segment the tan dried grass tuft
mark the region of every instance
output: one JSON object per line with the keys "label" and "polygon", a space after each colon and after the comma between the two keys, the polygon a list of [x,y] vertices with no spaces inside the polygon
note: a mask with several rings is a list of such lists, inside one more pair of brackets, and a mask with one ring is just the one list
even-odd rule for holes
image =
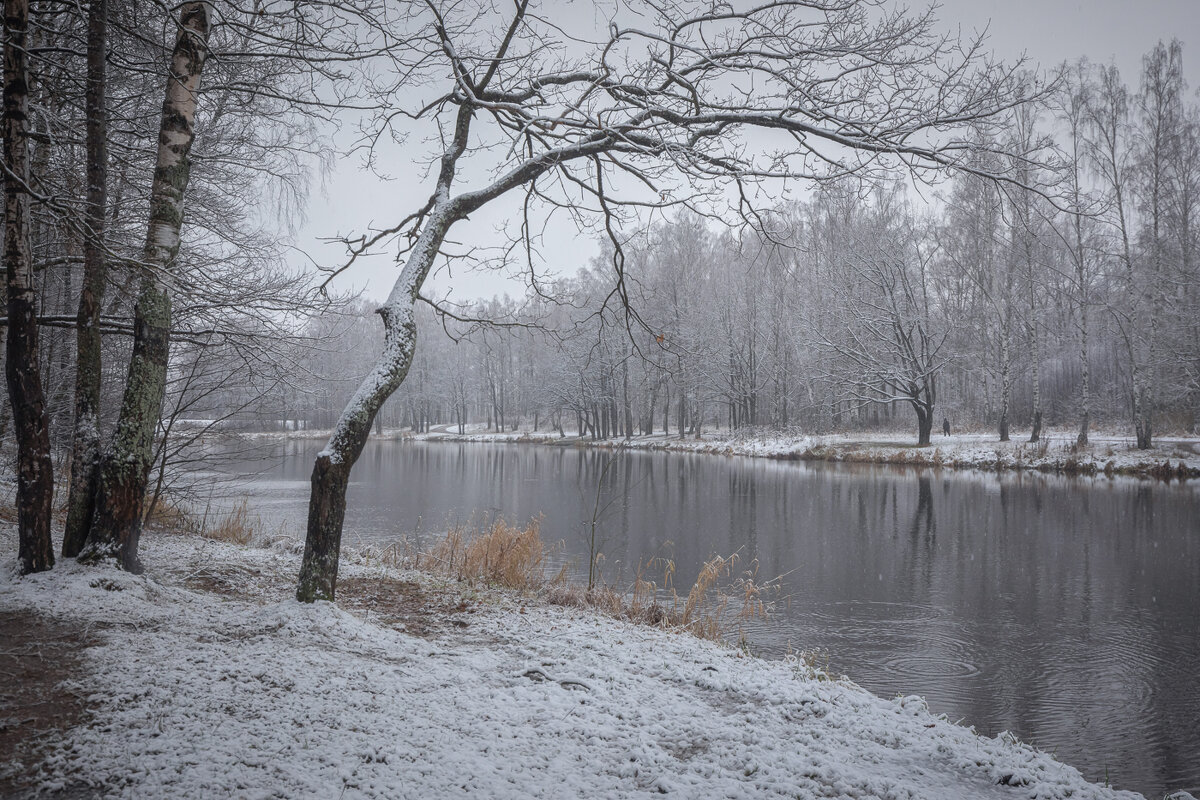
{"label": "tan dried grass tuft", "polygon": [[715,556],[705,563],[685,599],[674,590],[676,566],[670,559],[655,559],[639,567],[632,584],[625,588],[598,582],[591,587],[569,581],[566,565],[550,575],[548,557],[555,550],[541,540],[539,518],[521,527],[499,518],[479,526],[455,525],[429,547],[417,547],[407,539],[363,555],[394,567],[410,567],[466,583],[479,583],[540,594],[547,602],[557,605],[595,610],[608,616],[665,629],[682,630],[704,639],[721,640],[735,628],[740,635],[742,622],[767,616],[766,594],[778,588],[777,582],[758,583],[754,568],[737,573],[740,558],[735,554],[728,557]]}
{"label": "tan dried grass tuft", "polygon": [[224,515],[216,525],[201,531],[201,536],[212,540],[241,545],[248,545],[255,537],[260,521],[256,515],[252,516],[249,510],[249,503],[244,497],[231,511]]}
{"label": "tan dried grass tuft", "polygon": [[472,532],[465,526],[454,526],[431,548],[419,554],[415,562],[416,566],[431,570],[464,582],[480,582],[524,591],[540,589],[546,584],[545,568],[548,550],[540,536],[540,521],[535,518],[522,528],[501,519],[495,519],[481,530]]}

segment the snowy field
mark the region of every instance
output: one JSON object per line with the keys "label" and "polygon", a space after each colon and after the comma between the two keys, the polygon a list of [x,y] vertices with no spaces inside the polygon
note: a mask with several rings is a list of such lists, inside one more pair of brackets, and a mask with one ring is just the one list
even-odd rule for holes
{"label": "snowy field", "polygon": [[1075,769],[1006,735],[991,740],[929,712],[920,697],[877,698],[845,679],[834,680],[796,660],[765,662],[690,636],[642,627],[504,592],[449,585],[422,574],[394,570],[368,553],[347,554],[339,580],[340,603],[304,606],[289,599],[299,560],[291,544],[252,549],[183,536],[147,534],[143,540],[144,576],[62,562],[51,573],[15,578],[15,536],[10,525],[1,536],[0,615],[76,624],[91,638],[78,670],[57,689],[82,698],[90,714],[72,729],[42,735],[40,754],[25,757],[26,786],[73,796],[205,798],[639,797],[643,796],[779,798],[1131,798],[1139,796],[1087,783]]}

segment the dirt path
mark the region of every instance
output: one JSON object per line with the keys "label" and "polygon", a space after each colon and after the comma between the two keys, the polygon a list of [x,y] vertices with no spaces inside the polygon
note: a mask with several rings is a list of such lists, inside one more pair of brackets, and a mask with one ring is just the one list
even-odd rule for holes
{"label": "dirt path", "polygon": [[[0,610],[0,705],[0,798],[21,798],[34,796],[43,749],[69,729],[84,722],[87,716],[84,700],[86,680],[81,652],[96,641],[87,628],[58,621],[37,614]],[[80,785],[36,796],[64,798],[87,798],[100,796],[95,791]]]}

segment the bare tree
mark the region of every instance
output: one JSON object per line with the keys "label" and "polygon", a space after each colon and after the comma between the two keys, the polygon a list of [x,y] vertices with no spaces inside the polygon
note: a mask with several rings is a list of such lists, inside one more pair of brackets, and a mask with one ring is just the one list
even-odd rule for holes
{"label": "bare tree", "polygon": [[1076,441],[1079,446],[1088,446],[1091,417],[1091,377],[1089,357],[1089,327],[1090,291],[1093,278],[1084,233],[1089,203],[1083,181],[1083,172],[1085,164],[1085,128],[1089,89],[1086,62],[1080,61],[1071,69],[1061,87],[1056,105],[1059,116],[1066,126],[1067,141],[1065,147],[1069,212],[1066,216],[1070,230],[1061,238],[1069,253],[1073,269],[1072,290],[1076,305],[1075,326],[1079,343],[1079,359],[1081,374],[1079,405],[1079,431]]}
{"label": "bare tree", "polygon": [[[1009,256],[1012,260],[1010,272],[1023,278],[1025,294],[1024,321],[1029,343],[1031,374],[1032,405],[1030,443],[1039,442],[1043,421],[1042,391],[1044,290],[1040,279],[1045,271],[1045,217],[1038,205],[1041,194],[1029,187],[1042,187],[1047,183],[1026,159],[1015,155],[1012,170],[1020,185],[1006,189],[1007,205],[1010,215]],[[1041,148],[1037,126],[1038,107],[1030,103],[1013,110],[1008,136],[1011,142],[1010,151],[1024,154]]]}
{"label": "bare tree", "polygon": [[[866,0],[771,1],[746,11],[686,2],[646,6],[636,28],[610,22],[606,35],[591,43],[554,25],[522,0],[500,21],[492,4],[441,5],[429,0],[416,41],[431,43],[412,79],[431,82],[448,71],[453,80],[422,108],[407,115],[418,123],[429,121],[441,143],[432,193],[419,209],[393,226],[352,244],[351,260],[381,243],[402,240],[405,265],[380,313],[384,326],[384,354],[347,406],[314,465],[305,550],[297,596],[304,601],[334,598],[347,482],[378,410],[407,374],[416,345],[413,306],[454,225],[512,191],[523,190],[528,201],[582,216],[594,210],[610,232],[622,207],[668,204],[683,187],[671,177],[681,174],[708,196],[731,182],[745,194],[749,183],[776,178],[823,178],[899,166],[920,174],[956,165],[969,170],[970,143],[954,134],[968,119],[983,122],[1020,100],[1009,71],[982,64],[973,45],[964,48],[935,34],[932,16],[884,12]],[[788,150],[746,140],[745,131],[764,131],[789,140]],[[624,300],[623,255],[614,248],[615,296]],[[489,175],[472,189],[460,190],[460,169],[469,163],[471,175]],[[396,110],[385,117],[388,128],[405,115]]]}
{"label": "bare tree", "polygon": [[20,572],[27,573],[50,569],[54,562],[50,531],[53,479],[49,425],[41,379],[39,359],[38,311],[30,239],[29,71],[28,56],[29,0],[4,0],[4,150],[5,230],[4,248],[8,320],[5,372],[18,443],[17,499]]}
{"label": "bare tree", "polygon": [[999,441],[1009,441],[1014,377],[1013,328],[1016,320],[1015,283],[1011,252],[1003,238],[1003,194],[994,183],[969,173],[957,176],[949,200],[948,217],[943,239],[945,256],[967,280],[958,288],[970,310],[966,317],[975,341],[971,344],[982,354],[983,375],[998,384],[994,406],[989,392],[987,414],[995,417]]}
{"label": "bare tree", "polygon": [[86,235],[83,247],[83,277],[76,323],[76,371],[73,440],[71,456],[70,487],[62,550],[64,557],[76,557],[86,542],[92,518],[101,452],[100,412],[102,355],[100,321],[106,278],[106,265],[104,232],[107,213],[108,170],[106,80],[108,0],[92,0],[88,12],[86,101]]}
{"label": "bare tree", "polygon": [[1098,68],[1088,109],[1090,157],[1100,177],[1105,199],[1104,221],[1115,243],[1110,249],[1111,257],[1118,263],[1124,291],[1117,303],[1109,304],[1108,308],[1120,331],[1129,359],[1133,413],[1138,447],[1150,447],[1149,410],[1148,341],[1146,325],[1145,290],[1140,284],[1132,237],[1132,208],[1128,196],[1132,188],[1132,156],[1130,151],[1129,98],[1116,66]]}
{"label": "bare tree", "polygon": [[948,360],[944,351],[948,333],[931,296],[928,269],[932,256],[933,237],[920,237],[916,220],[901,207],[897,189],[876,191],[870,207],[853,192],[844,193],[838,202],[851,205],[845,213],[832,216],[841,229],[833,234],[833,252],[825,256],[831,263],[831,281],[835,299],[833,311],[838,323],[830,330],[813,327],[816,342],[831,355],[829,379],[844,390],[850,407],[901,402],[909,403],[918,418],[918,445],[929,445],[937,398],[938,373]]}
{"label": "bare tree", "polygon": [[1159,404],[1163,362],[1163,339],[1169,280],[1170,240],[1170,189],[1172,165],[1177,158],[1184,119],[1182,46],[1177,40],[1168,45],[1161,42],[1143,58],[1142,87],[1136,98],[1139,114],[1137,157],[1141,216],[1144,220],[1145,253],[1139,264],[1141,274],[1134,287],[1141,295],[1137,320],[1130,320],[1130,327],[1139,329],[1133,336],[1142,342],[1141,382],[1135,386],[1135,426],[1139,448],[1149,448],[1152,443],[1154,414]]}

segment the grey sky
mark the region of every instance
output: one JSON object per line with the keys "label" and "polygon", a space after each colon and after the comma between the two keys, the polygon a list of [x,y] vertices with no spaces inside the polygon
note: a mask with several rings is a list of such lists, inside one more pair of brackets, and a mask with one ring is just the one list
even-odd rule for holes
{"label": "grey sky", "polygon": [[[938,15],[947,31],[960,27],[964,36],[988,28],[988,47],[999,57],[1010,61],[1025,53],[1032,61],[1048,66],[1085,55],[1094,62],[1116,63],[1130,88],[1136,88],[1141,57],[1159,41],[1180,38],[1185,44],[1185,69],[1191,93],[1200,85],[1200,0],[944,0]],[[411,159],[397,153],[395,162],[380,165],[396,179],[386,183],[359,171],[356,159],[339,164],[324,190],[311,197],[307,220],[296,243],[324,266],[340,263],[340,247],[320,243],[318,238],[339,233],[363,232],[372,222],[378,227],[394,223],[428,196],[428,181],[414,171]],[[390,254],[362,262],[336,284],[342,289],[363,288],[370,299],[382,299],[389,291],[397,269]],[[595,243],[559,226],[546,238],[546,259],[570,271],[585,264],[596,252]],[[457,274],[452,281],[441,275],[434,281],[441,293],[451,289],[453,298],[464,300],[508,291],[520,292],[519,285],[494,276]],[[465,242],[474,236],[489,239],[488,229],[502,224],[508,212],[495,209],[463,230],[456,229],[455,239]],[[568,13],[580,14],[577,4]]]}

